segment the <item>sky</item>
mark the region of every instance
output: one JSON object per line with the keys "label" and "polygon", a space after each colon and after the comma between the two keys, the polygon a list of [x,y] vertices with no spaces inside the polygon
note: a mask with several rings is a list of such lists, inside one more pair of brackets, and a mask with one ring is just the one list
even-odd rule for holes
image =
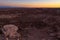
{"label": "sky", "polygon": [[31,8],[39,7],[37,8],[44,7],[60,7],[60,0],[0,0],[0,6],[8,6],[21,7],[33,7]]}

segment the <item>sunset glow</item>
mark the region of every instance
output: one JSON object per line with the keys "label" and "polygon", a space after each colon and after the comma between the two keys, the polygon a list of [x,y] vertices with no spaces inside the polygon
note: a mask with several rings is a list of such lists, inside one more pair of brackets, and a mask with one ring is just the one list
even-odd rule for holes
{"label": "sunset glow", "polygon": [[23,7],[36,8],[43,8],[41,7],[47,8],[45,7],[51,8],[55,8],[56,6],[56,8],[60,7],[60,0],[41,0],[43,1],[39,0],[29,0],[31,1],[25,0],[8,0],[4,1],[4,0],[3,1],[1,0],[0,5],[1,6],[10,6],[19,7]]}

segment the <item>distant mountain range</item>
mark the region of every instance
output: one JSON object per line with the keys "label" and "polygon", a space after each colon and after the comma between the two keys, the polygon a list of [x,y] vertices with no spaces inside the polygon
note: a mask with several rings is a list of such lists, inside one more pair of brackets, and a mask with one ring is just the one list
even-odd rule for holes
{"label": "distant mountain range", "polygon": [[14,8],[16,7],[8,6],[0,6],[0,8]]}
{"label": "distant mountain range", "polygon": [[28,7],[21,7],[9,6],[0,6],[0,8],[30,8]]}

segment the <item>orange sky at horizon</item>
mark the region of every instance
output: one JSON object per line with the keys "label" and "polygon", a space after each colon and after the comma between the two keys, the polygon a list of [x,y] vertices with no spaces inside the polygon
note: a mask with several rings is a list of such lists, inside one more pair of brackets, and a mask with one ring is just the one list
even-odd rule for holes
{"label": "orange sky at horizon", "polygon": [[34,8],[60,8],[60,3],[29,3],[31,4],[23,3],[3,3],[5,4],[0,4],[0,5],[5,6],[12,6],[19,7],[23,7]]}

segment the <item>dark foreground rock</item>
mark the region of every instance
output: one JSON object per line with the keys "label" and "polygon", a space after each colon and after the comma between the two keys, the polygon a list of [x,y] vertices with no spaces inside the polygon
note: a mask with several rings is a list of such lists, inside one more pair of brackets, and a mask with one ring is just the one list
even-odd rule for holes
{"label": "dark foreground rock", "polygon": [[[21,38],[20,40],[60,40],[60,9],[49,9],[45,8],[47,9],[43,8],[11,8],[9,9],[0,9],[0,30],[1,28],[2,29],[4,25],[12,24],[15,25],[19,28],[17,32],[21,35],[20,39]],[[2,31],[1,29],[0,33],[0,40],[4,40],[5,40],[5,37],[1,35],[3,34]],[[12,40],[11,38],[10,40]],[[4,38],[4,39],[3,39],[3,38]]]}

